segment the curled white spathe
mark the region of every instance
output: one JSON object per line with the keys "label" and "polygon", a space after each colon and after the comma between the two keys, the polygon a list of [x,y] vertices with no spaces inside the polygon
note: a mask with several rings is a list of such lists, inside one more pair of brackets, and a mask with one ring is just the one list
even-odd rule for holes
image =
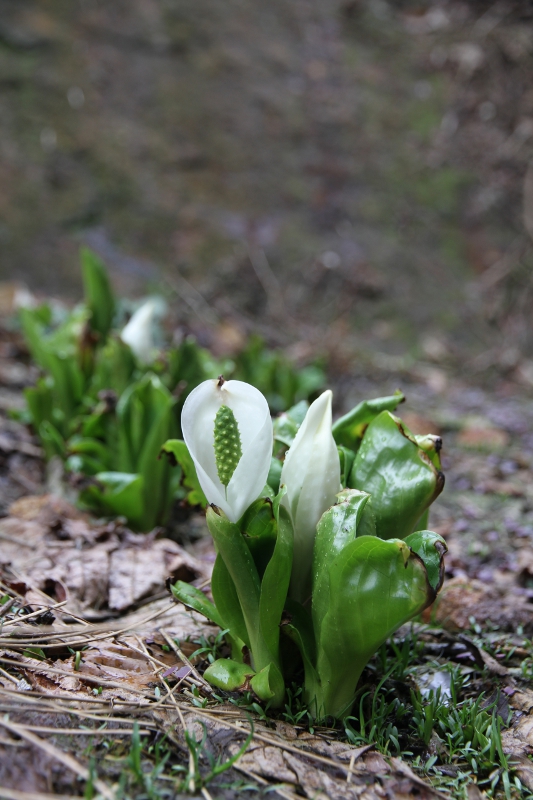
{"label": "curled white spathe", "polygon": [[140,362],[146,364],[151,362],[153,358],[154,348],[153,329],[154,321],[158,311],[158,303],[153,299],[149,299],[133,313],[131,318],[121,332],[120,337],[131,349]]}
{"label": "curled white spathe", "polygon": [[[273,429],[268,404],[261,392],[249,384],[235,380],[226,381],[208,380],[196,387],[186,399],[182,412],[181,422],[183,437],[195,465],[200,484],[208,501],[222,509],[231,522],[238,521],[250,504],[259,497],[266,483],[270,467],[273,442]],[[226,405],[232,410],[238,425],[241,440],[242,456],[227,486],[223,486],[218,476],[215,458],[214,441],[214,431],[215,417],[221,405]]]}
{"label": "curled white spathe", "polygon": [[281,484],[286,486],[287,492],[283,501],[291,515],[294,527],[294,554],[290,593],[293,598],[304,603],[311,591],[311,578],[313,551],[317,523],[324,512],[336,502],[336,494],[341,490],[340,475],[340,464],[337,446],[332,436],[332,392],[328,389],[312,403],[285,458],[281,475]]}

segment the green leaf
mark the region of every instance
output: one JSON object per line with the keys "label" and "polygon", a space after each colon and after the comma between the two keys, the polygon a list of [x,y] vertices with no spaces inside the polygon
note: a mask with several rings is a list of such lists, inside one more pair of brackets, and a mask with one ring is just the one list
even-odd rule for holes
{"label": "green leaf", "polygon": [[382,411],[394,411],[399,404],[406,399],[400,391],[396,391],[394,395],[361,402],[348,413],[336,421],[332,427],[333,436],[338,445],[342,445],[356,452],[368,426]]}
{"label": "green leaf", "polygon": [[337,495],[337,503],[325,512],[318,522],[313,555],[313,617],[316,625],[320,625],[330,605],[330,572],[332,565],[336,564],[345,547],[358,537],[364,535],[375,536],[375,519],[372,511],[370,495],[362,491],[346,489]]}
{"label": "green leaf", "polygon": [[46,420],[51,421],[53,417],[53,408],[54,404],[53,397],[52,383],[51,379],[40,378],[34,387],[31,387],[24,390],[25,397],[31,417],[32,423],[38,433],[41,423]]}
{"label": "green leaf", "polygon": [[96,483],[92,483],[80,493],[80,501],[89,507],[103,514],[126,516],[135,527],[142,518],[144,511],[143,479],[141,475],[128,473],[112,472],[102,472],[95,476]]}
{"label": "green leaf", "polygon": [[216,606],[223,623],[220,627],[229,629],[233,638],[241,640],[250,648],[250,640],[236,588],[232,578],[220,554],[218,554],[214,565],[211,582],[211,589]]}
{"label": "green leaf", "polygon": [[340,444],[338,447],[341,476],[341,485],[346,488],[355,458],[355,452]]}
{"label": "green leaf", "polygon": [[128,472],[136,472],[142,475],[144,490],[143,516],[135,523],[140,530],[150,530],[156,524],[164,524],[168,515],[174,495],[175,485],[179,479],[178,475],[172,477],[170,463],[159,458],[161,449],[167,439],[175,433],[174,398],[156,375],[149,372],[125,391],[117,403],[116,412],[118,424],[119,445],[118,464],[121,471]]}
{"label": "green leaf", "polygon": [[283,622],[281,628],[282,633],[292,640],[298,647],[304,665],[305,679],[305,702],[310,704],[316,696],[320,686],[318,675],[315,668],[316,658],[316,645],[312,620],[307,610],[296,601],[287,597],[286,608],[286,617]]}
{"label": "green leaf", "polygon": [[444,476],[438,471],[425,451],[420,449],[416,441],[404,428],[400,420],[385,410],[369,425],[355,459],[348,485],[372,494],[372,506],[376,519],[376,532],[381,539],[404,538],[410,534],[422,514],[441,492],[444,485]]}
{"label": "green leaf", "polygon": [[105,339],[111,328],[115,310],[115,301],[105,266],[95,253],[84,247],[80,251],[85,301],[91,313],[90,323],[92,329],[96,331]]}
{"label": "green leaf", "polygon": [[259,498],[246,511],[238,524],[247,545],[254,560],[260,579],[264,574],[267,566],[272,557],[277,537],[277,524],[274,514],[272,502],[269,498]]}
{"label": "green leaf", "polygon": [[119,397],[132,382],[132,378],[135,368],[135,358],[129,346],[116,335],[110,335],[103,347],[99,348],[96,354],[92,378],[88,391],[91,397],[96,398],[101,391],[114,391]]}
{"label": "green leaf", "polygon": [[293,442],[297,432],[303,421],[307,412],[309,405],[307,401],[302,400],[287,411],[282,413],[274,419],[273,426],[275,440],[289,447]]}
{"label": "green leaf", "polygon": [[421,559],[413,553],[406,543],[397,539],[384,541],[376,537],[363,536],[348,544],[330,568],[331,591],[329,608],[322,621],[315,627],[318,646],[317,670],[321,681],[321,689],[316,699],[316,713],[341,717],[349,713],[358,679],[369,658],[396,629],[421,611],[435,599],[435,592],[430,585],[425,567]]}
{"label": "green leaf", "polygon": [[66,448],[64,439],[52,422],[45,420],[40,424],[38,431],[41,441],[47,457],[49,459],[55,456],[65,457]]}
{"label": "green leaf", "polygon": [[229,659],[218,659],[209,666],[204,673],[204,678],[212,685],[220,689],[230,692],[244,689],[249,683],[249,679],[255,675],[254,670],[248,665]]}
{"label": "green leaf", "polygon": [[252,677],[250,681],[250,685],[252,689],[259,698],[265,702],[270,701],[271,707],[278,708],[282,706],[285,692],[285,687],[282,675],[279,669],[274,663],[270,663]]}
{"label": "green leaf", "polygon": [[[252,654],[254,668],[260,669],[270,661],[260,634],[259,615],[260,579],[251,554],[237,525],[229,521],[222,511],[216,510],[211,506],[207,511],[206,520],[222,560],[233,582],[246,626],[247,636],[245,637],[235,631],[240,638],[249,643]],[[220,604],[221,593],[217,592],[214,596],[215,602],[226,624],[230,621],[226,619],[225,613]]]}
{"label": "green leaf", "polygon": [[426,530],[421,530],[413,533],[405,539],[406,544],[421,558],[426,568],[429,582],[436,594],[441,588],[444,578],[444,564],[443,557],[448,548],[445,541],[439,534]]}
{"label": "green leaf", "polygon": [[280,623],[287,596],[292,568],[294,532],[290,515],[286,508],[278,501],[274,506],[275,521],[277,529],[277,536],[273,553],[265,571],[261,586],[259,609],[259,620],[262,636],[274,662],[279,665],[279,649]]}
{"label": "green leaf", "polygon": [[271,487],[276,495],[279,491],[280,481],[283,464],[278,458],[272,457],[271,460],[271,464],[267,479],[267,484]]}
{"label": "green leaf", "polygon": [[182,484],[188,490],[187,499],[188,504],[192,506],[201,505],[204,509],[207,505],[207,500],[199,483],[195,466],[187,447],[184,441],[177,439],[169,439],[164,443],[161,452],[171,456],[171,464],[175,465],[179,464],[183,471]]}
{"label": "green leaf", "polygon": [[178,581],[169,587],[174,596],[185,605],[192,608],[223,629],[225,628],[222,618],[216,607],[206,596],[203,592],[190,584],[183,581]]}

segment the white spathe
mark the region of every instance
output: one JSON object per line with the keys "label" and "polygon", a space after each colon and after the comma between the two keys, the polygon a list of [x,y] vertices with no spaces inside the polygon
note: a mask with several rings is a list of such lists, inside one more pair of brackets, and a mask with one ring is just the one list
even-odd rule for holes
{"label": "white spathe", "polygon": [[[199,482],[208,501],[222,509],[231,522],[237,522],[252,502],[258,498],[266,483],[270,467],[273,442],[273,429],[268,403],[259,390],[247,383],[235,380],[224,381],[208,380],[196,387],[186,399],[182,412],[181,423],[184,440],[195,464]],[[232,410],[238,425],[241,443],[242,456],[226,488],[218,477],[215,458],[214,441],[215,417],[221,405],[226,405]]]}
{"label": "white spathe", "polygon": [[131,318],[121,332],[120,337],[131,349],[139,361],[144,364],[150,363],[153,359],[154,350],[153,327],[158,310],[158,305],[157,301],[153,299],[149,299],[135,311]]}
{"label": "white spathe", "polygon": [[337,493],[341,490],[340,473],[340,463],[337,446],[332,434],[332,392],[328,389],[312,403],[285,458],[281,475],[281,485],[286,485],[287,493],[283,501],[291,515],[294,528],[294,555],[290,591],[292,597],[303,603],[311,593],[313,551],[317,524],[323,513],[335,503]]}

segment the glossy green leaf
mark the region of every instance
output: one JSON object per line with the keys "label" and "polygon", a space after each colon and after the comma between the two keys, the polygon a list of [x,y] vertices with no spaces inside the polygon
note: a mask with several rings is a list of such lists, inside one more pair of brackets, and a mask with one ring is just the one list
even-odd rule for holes
{"label": "glossy green leaf", "polygon": [[252,689],[258,697],[260,699],[266,702],[270,701],[271,707],[276,708],[281,707],[283,702],[285,691],[285,687],[282,675],[279,669],[274,663],[270,663],[252,677],[250,681],[250,685]]}
{"label": "glossy green leaf", "polygon": [[90,249],[83,247],[80,252],[85,299],[91,314],[90,324],[92,329],[98,332],[102,338],[106,337],[111,327],[115,311],[115,302],[106,267],[97,255]]}
{"label": "glossy green leaf", "polygon": [[342,445],[356,452],[367,427],[382,411],[394,411],[400,403],[404,401],[405,397],[400,391],[396,391],[394,395],[361,402],[349,412],[334,423],[332,429],[333,436],[338,445]]}
{"label": "glossy green leaf", "polygon": [[376,519],[376,532],[381,539],[404,538],[411,533],[423,513],[441,492],[444,485],[444,476],[438,471],[425,451],[421,450],[414,438],[405,430],[400,420],[385,410],[369,425],[355,459],[348,486],[365,491],[372,495],[372,506]]}
{"label": "glossy green leaf", "polygon": [[224,629],[224,622],[216,607],[206,596],[203,592],[190,584],[183,581],[179,581],[170,585],[170,589],[174,597],[175,597],[185,605],[195,610],[200,613],[215,624]]}
{"label": "glossy green leaf", "polygon": [[204,509],[207,505],[207,500],[199,483],[195,466],[187,447],[184,441],[177,439],[170,439],[165,442],[162,448],[161,452],[170,456],[172,465],[180,465],[183,472],[182,484],[188,490],[187,497],[187,502],[192,506],[201,505]]}
{"label": "glossy green leaf", "polygon": [[218,659],[209,666],[204,673],[204,677],[211,685],[228,692],[241,690],[250,684],[250,678],[255,675],[254,670],[248,665],[229,659]]}
{"label": "glossy green leaf", "polygon": [[313,556],[313,614],[315,625],[319,625],[327,612],[330,604],[330,594],[333,589],[330,585],[330,570],[342,555],[345,547],[357,537],[362,535],[375,536],[375,519],[372,511],[370,494],[356,490],[344,490],[337,495],[338,502],[324,513],[318,523]]}
{"label": "glossy green leaf", "polygon": [[314,620],[318,647],[317,670],[320,676],[321,688],[317,696],[315,713],[341,717],[349,712],[358,679],[367,661],[379,647],[397,628],[417,614],[433,601],[436,593],[429,584],[426,570],[421,559],[413,553],[406,543],[397,539],[384,541],[376,537],[363,536],[348,544],[330,568],[331,591],[329,608],[322,620]]}
{"label": "glossy green leaf", "polygon": [[421,558],[426,568],[429,582],[435,593],[441,588],[444,578],[444,564],[443,557],[447,550],[447,546],[445,541],[439,534],[426,530],[420,530],[409,535],[405,540],[406,544]]}

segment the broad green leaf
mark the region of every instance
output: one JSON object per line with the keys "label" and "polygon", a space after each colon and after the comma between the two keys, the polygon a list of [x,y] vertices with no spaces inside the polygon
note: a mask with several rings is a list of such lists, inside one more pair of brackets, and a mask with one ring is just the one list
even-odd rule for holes
{"label": "broad green leaf", "polygon": [[169,439],[164,444],[161,452],[166,454],[170,457],[172,465],[180,465],[183,472],[182,484],[188,490],[187,499],[188,504],[192,506],[201,505],[204,509],[207,505],[207,500],[199,483],[195,466],[187,447],[184,441],[177,439]]}
{"label": "broad green leaf", "polygon": [[229,692],[241,690],[248,686],[251,677],[255,675],[254,670],[248,665],[229,659],[218,659],[209,666],[204,673],[204,678],[212,685],[218,688]]}
{"label": "broad green leaf", "polygon": [[413,528],[413,532],[427,530],[429,521],[429,507],[423,513]]}
{"label": "broad green leaf", "polygon": [[330,570],[342,555],[344,548],[357,537],[364,535],[375,536],[375,524],[370,495],[362,491],[346,489],[337,495],[338,502],[325,512],[318,522],[313,557],[313,617],[315,626],[319,626],[330,605]]}
{"label": "broad green leaf", "polygon": [[206,596],[203,592],[190,584],[183,581],[178,581],[170,586],[170,590],[175,597],[185,605],[192,608],[223,629],[225,627],[221,616],[216,607]]}
{"label": "broad green leaf", "polygon": [[345,415],[337,420],[332,427],[333,436],[338,445],[342,445],[356,452],[369,424],[383,411],[394,411],[399,404],[404,401],[405,397],[400,391],[396,391],[394,395],[361,402]]}
{"label": "broad green leaf", "polygon": [[426,568],[429,582],[435,593],[439,591],[444,579],[444,564],[443,557],[447,550],[447,546],[445,541],[439,534],[426,530],[420,530],[409,535],[405,540],[406,544],[421,558]]}
{"label": "broad green leaf", "polygon": [[84,247],[80,252],[85,298],[85,302],[91,313],[90,323],[92,329],[98,332],[102,338],[106,337],[111,327],[115,311],[115,302],[108,275],[104,264],[94,252]]}
{"label": "broad green leaf", "polygon": [[228,628],[233,638],[241,640],[250,648],[250,640],[236,588],[232,578],[220,554],[218,554],[214,565],[211,582],[211,589],[216,606],[223,623],[221,628]]}
{"label": "broad green leaf", "polygon": [[367,661],[379,647],[396,629],[421,611],[435,599],[435,593],[428,581],[428,576],[422,560],[412,552],[406,543],[397,539],[384,541],[376,537],[363,536],[348,544],[330,568],[331,591],[329,608],[316,632],[318,647],[317,669],[321,679],[321,690],[318,696],[316,713],[341,717],[348,713],[353,701],[356,684]]}
{"label": "broad green leaf", "polygon": [[348,485],[372,494],[372,506],[376,519],[376,532],[381,539],[404,538],[410,534],[423,513],[441,492],[444,485],[444,476],[438,471],[425,451],[420,449],[416,441],[404,428],[400,420],[385,410],[369,425],[355,459]]}

